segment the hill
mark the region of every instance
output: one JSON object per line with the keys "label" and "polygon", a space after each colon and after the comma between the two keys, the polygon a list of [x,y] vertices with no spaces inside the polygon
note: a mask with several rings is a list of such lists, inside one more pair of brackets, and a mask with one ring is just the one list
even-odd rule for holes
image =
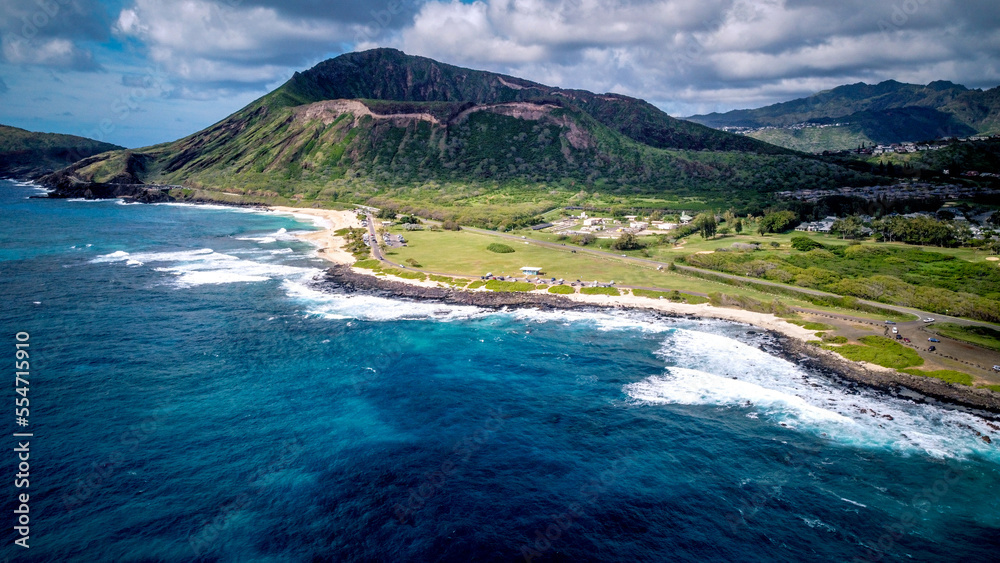
{"label": "hill", "polygon": [[624,96],[555,88],[508,76],[457,67],[385,48],[339,56],[295,75],[287,83],[213,126],[172,143],[87,158],[45,179],[62,194],[105,193],[100,184],[183,184],[185,197],[238,198],[242,201],[277,202],[394,202],[429,215],[454,217],[480,225],[523,224],[552,206],[591,201],[630,200],[661,207],[688,208],[715,206],[758,208],[771,202],[771,192],[787,189],[873,182],[875,178],[758,141],[675,119],[646,102]]}
{"label": "hill", "polygon": [[793,149],[814,152],[857,148],[862,143],[887,144],[980,134],[987,135],[1000,133],[1000,87],[985,91],[974,90],[946,81],[933,82],[926,85],[907,84],[889,80],[875,85],[861,83],[842,86],[807,97],[760,108],[693,116],[689,120],[720,129],[741,130],[750,137]]}
{"label": "hill", "polygon": [[120,146],[71,135],[32,132],[11,126],[0,125],[0,176],[6,176],[22,178],[35,178],[62,168],[84,158],[103,152],[122,149]]}

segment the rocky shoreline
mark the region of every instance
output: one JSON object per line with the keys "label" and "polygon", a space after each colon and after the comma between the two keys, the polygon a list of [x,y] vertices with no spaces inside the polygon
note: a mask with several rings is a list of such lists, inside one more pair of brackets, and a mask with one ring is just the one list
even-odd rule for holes
{"label": "rocky shoreline", "polygon": [[[831,377],[850,387],[862,386],[918,402],[935,402],[995,415],[1000,414],[1000,395],[988,390],[956,385],[932,378],[914,376],[892,370],[873,369],[797,340],[771,331],[781,356],[788,360]],[[355,272],[348,266],[334,266],[327,270],[320,284],[347,293],[362,293],[387,297],[498,309],[509,307],[528,307],[546,310],[600,310],[602,306],[589,303],[582,303],[554,294],[514,293],[464,290],[452,288],[423,287]],[[667,314],[651,308],[645,310],[658,315]],[[692,315],[676,314],[669,316],[696,318]]]}

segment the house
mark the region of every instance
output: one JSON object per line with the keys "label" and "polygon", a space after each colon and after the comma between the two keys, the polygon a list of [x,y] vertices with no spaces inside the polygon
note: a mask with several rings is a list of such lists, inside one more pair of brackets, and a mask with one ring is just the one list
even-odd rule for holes
{"label": "house", "polygon": [[523,274],[527,276],[538,276],[543,268],[537,267],[530,267],[526,266],[519,269]]}
{"label": "house", "polygon": [[802,223],[794,230],[808,232],[818,232],[829,233],[834,223],[838,219],[834,216],[829,216],[820,221]]}

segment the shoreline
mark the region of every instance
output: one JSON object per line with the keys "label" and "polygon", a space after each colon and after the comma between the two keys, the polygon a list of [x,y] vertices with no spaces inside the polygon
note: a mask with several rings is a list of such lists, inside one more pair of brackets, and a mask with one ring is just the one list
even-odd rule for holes
{"label": "shoreline", "polygon": [[508,308],[538,308],[544,310],[592,310],[611,309],[647,311],[672,317],[697,319],[710,318],[745,324],[774,335],[782,358],[822,373],[850,387],[861,386],[917,402],[933,402],[995,415],[1000,414],[1000,395],[987,390],[951,384],[934,378],[914,376],[873,364],[851,361],[833,352],[805,343],[814,339],[814,333],[773,315],[736,309],[668,302],[629,295],[618,297],[576,294],[564,295],[550,294],[544,290],[533,292],[499,292],[443,287],[433,282],[416,282],[390,276],[378,276],[345,264],[330,266],[317,282],[321,289],[333,288],[341,292],[373,294],[386,297],[497,309]]}
{"label": "shoreline", "polygon": [[282,206],[267,206],[266,210],[273,213],[290,214],[297,218],[308,217],[312,220],[318,219],[322,222],[320,230],[294,235],[297,239],[312,244],[317,247],[317,252],[320,257],[334,264],[341,265],[348,265],[354,262],[355,258],[345,250],[346,239],[333,233],[344,228],[361,228],[361,224],[356,216],[356,212],[351,210],[338,210],[311,208],[301,208]]}

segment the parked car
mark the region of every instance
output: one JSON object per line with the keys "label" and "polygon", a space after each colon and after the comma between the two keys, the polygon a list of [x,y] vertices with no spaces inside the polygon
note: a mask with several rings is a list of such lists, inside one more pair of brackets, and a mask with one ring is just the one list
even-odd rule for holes
{"label": "parked car", "polygon": [[897,340],[901,340],[903,338],[902,335],[898,334],[896,334],[895,339]]}
{"label": "parked car", "polygon": [[932,345],[928,349],[928,351],[932,351],[932,352],[936,350],[936,347]]}
{"label": "parked car", "polygon": [[992,369],[996,372],[1000,372],[1000,365],[994,365]]}
{"label": "parked car", "polygon": [[935,319],[933,318],[927,317],[929,318],[924,318],[923,321],[925,323],[930,323],[935,321]]}
{"label": "parked car", "polygon": [[939,343],[940,341],[941,340],[932,337],[927,339],[930,342]]}
{"label": "parked car", "polygon": [[908,338],[905,338],[904,336],[903,340],[904,342],[909,343],[912,341]]}
{"label": "parked car", "polygon": [[892,327],[892,333],[897,335],[898,331],[897,327]]}
{"label": "parked car", "polygon": [[885,324],[890,325],[894,325],[897,323],[895,322],[890,320],[886,320],[885,323]]}

